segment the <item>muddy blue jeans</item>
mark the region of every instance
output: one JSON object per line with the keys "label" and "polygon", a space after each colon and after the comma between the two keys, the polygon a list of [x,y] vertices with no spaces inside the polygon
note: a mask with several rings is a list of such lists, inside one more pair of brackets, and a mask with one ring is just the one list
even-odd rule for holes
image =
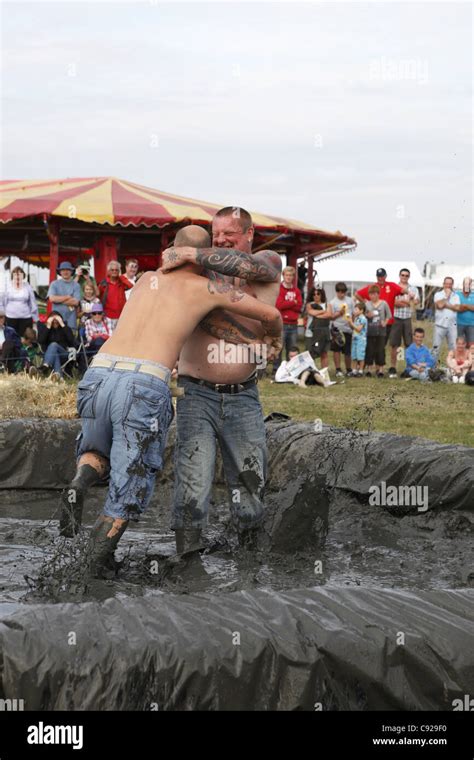
{"label": "muddy blue jeans", "polygon": [[185,395],[177,399],[177,439],[175,453],[175,484],[172,529],[188,526],[203,528],[207,525],[209,503],[214,476],[217,448],[221,451],[229,495],[229,501],[232,520],[238,531],[256,526],[263,519],[263,500],[267,466],[267,457],[265,427],[257,387],[252,387],[237,394],[224,394],[195,384],[183,378],[178,382],[185,390]]}
{"label": "muddy blue jeans", "polygon": [[131,359],[137,363],[135,371],[98,367],[89,368],[78,385],[77,408],[82,420],[82,431],[78,436],[76,453],[78,457],[87,452],[97,452],[110,460],[110,483],[103,514],[115,518],[136,520],[146,508],[152,495],[157,473],[162,467],[164,450],[169,426],[174,414],[168,384],[156,376],[138,372],[140,365],[149,363]]}

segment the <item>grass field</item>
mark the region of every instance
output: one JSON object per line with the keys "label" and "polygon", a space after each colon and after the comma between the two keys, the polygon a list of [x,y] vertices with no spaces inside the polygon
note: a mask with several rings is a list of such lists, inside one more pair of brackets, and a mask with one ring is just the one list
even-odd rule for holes
{"label": "grass field", "polygon": [[[316,386],[301,388],[288,384],[274,384],[267,378],[259,382],[259,390],[265,414],[274,411],[282,412],[297,420],[313,421],[320,418],[324,424],[424,437],[445,443],[459,443],[474,446],[473,406],[474,389],[468,386],[439,383],[422,384],[412,381],[365,378],[347,379],[328,388]],[[70,419],[75,417],[76,384],[72,382],[56,384],[49,380],[32,380],[23,375],[0,377],[0,419],[10,419],[18,417],[42,417]],[[427,345],[431,346],[431,324],[428,324]],[[331,354],[330,373],[334,378],[334,367]],[[401,372],[405,363],[399,362],[397,369]]]}

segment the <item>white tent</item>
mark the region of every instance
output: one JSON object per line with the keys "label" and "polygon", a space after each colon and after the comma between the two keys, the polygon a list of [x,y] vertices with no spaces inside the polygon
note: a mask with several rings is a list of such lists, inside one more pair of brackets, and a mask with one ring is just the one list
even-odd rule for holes
{"label": "white tent", "polygon": [[387,281],[399,283],[399,271],[403,268],[407,268],[410,272],[410,284],[418,288],[420,293],[420,308],[423,303],[423,295],[425,280],[418,266],[414,261],[400,260],[395,261],[369,260],[361,260],[348,256],[319,262],[315,261],[315,267],[318,273],[315,277],[315,284],[319,283],[324,287],[328,301],[335,296],[335,283],[342,281],[348,286],[348,295],[352,295],[355,291],[364,286],[376,282],[376,270],[382,266],[387,272]]}
{"label": "white tent", "polygon": [[445,277],[454,277],[454,289],[461,289],[464,277],[470,276],[474,281],[474,265],[461,265],[439,264],[433,265],[428,262],[426,265],[426,273],[425,282],[427,286],[441,288]]}

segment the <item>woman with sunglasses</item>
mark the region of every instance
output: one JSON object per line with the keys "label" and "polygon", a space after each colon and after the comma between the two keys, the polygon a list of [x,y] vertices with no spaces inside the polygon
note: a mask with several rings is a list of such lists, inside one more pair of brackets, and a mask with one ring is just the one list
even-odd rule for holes
{"label": "woman with sunglasses", "polygon": [[326,295],[323,288],[313,287],[309,292],[306,307],[306,313],[308,317],[305,334],[305,344],[313,359],[320,358],[321,362],[321,368],[328,367],[328,351],[331,343],[330,328],[330,324],[333,314],[331,306],[326,304]]}

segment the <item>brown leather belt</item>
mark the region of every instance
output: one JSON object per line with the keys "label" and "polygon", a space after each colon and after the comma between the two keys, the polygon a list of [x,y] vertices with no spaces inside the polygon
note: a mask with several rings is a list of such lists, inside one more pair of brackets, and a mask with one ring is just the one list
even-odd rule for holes
{"label": "brown leather belt", "polygon": [[258,381],[257,373],[255,372],[249,379],[241,383],[231,384],[226,384],[212,383],[208,381],[196,378],[186,375],[180,375],[179,378],[210,389],[216,392],[221,393],[236,394],[256,385]]}

